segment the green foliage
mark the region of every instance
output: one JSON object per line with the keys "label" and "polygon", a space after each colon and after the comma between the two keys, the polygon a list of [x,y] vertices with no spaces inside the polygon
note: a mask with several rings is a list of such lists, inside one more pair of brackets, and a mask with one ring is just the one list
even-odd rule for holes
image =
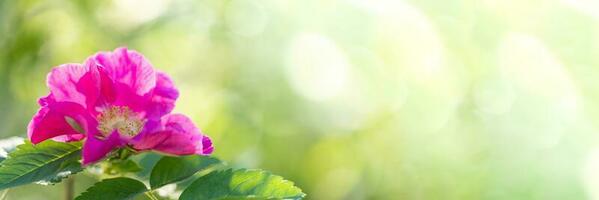
{"label": "green foliage", "polygon": [[[4,189],[31,183],[38,183],[51,184],[59,182],[68,175],[82,171],[82,167],[79,161],[81,153],[81,143],[65,143],[48,140],[34,146],[29,140],[15,148],[0,146],[1,150],[10,151],[7,158],[0,164],[0,189]],[[306,195],[291,182],[265,171],[259,170],[230,170],[216,171],[200,177],[191,184],[181,195],[181,200],[204,199],[268,199],[272,198],[301,199]],[[203,170],[213,169],[223,163],[216,158],[197,155],[174,157],[166,156],[161,158],[154,166],[149,177],[149,181],[152,189],[156,189],[168,184],[181,181]],[[141,182],[131,178],[119,177],[99,181],[75,199],[79,200],[110,199],[120,200],[131,199],[149,189]],[[122,174],[141,171],[142,167],[132,160],[115,160],[105,163],[104,174]]]}
{"label": "green foliage", "polygon": [[1,163],[0,170],[0,189],[4,189],[31,183],[35,182],[45,184],[51,184],[59,182],[68,175],[76,173],[82,170],[80,162],[79,163],[81,143],[65,143],[48,140],[35,145],[28,141],[20,145],[13,151],[8,154],[8,158]]}
{"label": "green foliage", "polygon": [[190,156],[176,157],[172,157],[166,156],[159,160],[152,170],[150,178],[150,184],[153,189],[155,189],[170,183],[172,183],[183,180],[191,176],[197,172],[203,170],[210,168],[221,163],[218,159],[211,157],[196,155],[192,155]]}
{"label": "green foliage", "polygon": [[[65,177],[83,170],[79,161],[81,153],[81,143],[65,143],[48,140],[34,146],[29,140],[15,148],[8,145],[1,145],[0,149],[9,152],[7,157],[0,165],[0,189],[4,189],[31,183],[51,184],[60,182]],[[216,171],[200,177],[191,184],[182,194],[180,199],[184,200],[203,199],[301,199],[306,195],[291,182],[263,170],[248,170],[244,169],[236,170]],[[197,155],[190,156],[174,157],[166,156],[157,161],[150,174],[149,181],[152,189],[156,189],[168,184],[178,182],[190,177],[200,171],[212,169],[223,163],[216,158]],[[99,181],[75,199],[84,200],[107,199],[121,200],[132,199],[149,189],[141,182],[132,178],[118,177]],[[131,159],[106,161],[103,173],[117,175],[142,171],[142,167]]]}
{"label": "green foliage", "polygon": [[131,160],[135,160],[142,169],[140,172],[136,173],[136,176],[143,178],[149,178],[150,175],[153,168],[156,164],[163,156],[159,154],[151,152],[147,152],[149,153],[144,153],[138,156],[133,156]]}
{"label": "green foliage", "polygon": [[139,172],[143,169],[135,162],[131,160],[117,160],[119,161],[115,161],[109,162],[107,163],[105,168],[104,169],[104,173],[114,175],[122,174]]}
{"label": "green foliage", "polygon": [[267,199],[275,198],[280,199],[302,199],[305,195],[302,191],[291,182],[286,180],[279,176],[273,175],[269,172],[261,170],[248,170],[244,169],[234,170],[230,169],[222,171],[216,171],[199,178],[190,185],[181,195],[180,200],[219,199],[225,198],[230,199],[250,198]]}
{"label": "green foliage", "polygon": [[146,186],[141,182],[137,180],[129,178],[123,177],[116,178],[106,179],[95,184],[75,199],[76,200],[102,200],[106,199],[115,200],[123,200],[132,199],[138,195],[142,193],[147,191]]}

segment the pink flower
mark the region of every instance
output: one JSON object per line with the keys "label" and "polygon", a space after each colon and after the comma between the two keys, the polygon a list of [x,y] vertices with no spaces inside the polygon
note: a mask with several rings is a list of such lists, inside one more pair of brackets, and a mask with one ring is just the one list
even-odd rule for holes
{"label": "pink flower", "polygon": [[124,48],[119,48],[112,52],[100,52],[88,58],[84,64],[64,64],[53,69],[47,76],[47,85],[50,91],[48,95],[39,99],[40,108],[29,124],[28,133],[30,140],[35,144],[50,139],[66,142],[85,139],[82,151],[83,164],[93,163],[103,158],[114,149],[127,146],[140,151],[153,150],[171,155],[210,154],[213,150],[211,140],[200,131],[189,118],[180,114],[170,114],[178,97],[178,91],[169,77],[165,74],[155,70],[151,64],[140,53]]}

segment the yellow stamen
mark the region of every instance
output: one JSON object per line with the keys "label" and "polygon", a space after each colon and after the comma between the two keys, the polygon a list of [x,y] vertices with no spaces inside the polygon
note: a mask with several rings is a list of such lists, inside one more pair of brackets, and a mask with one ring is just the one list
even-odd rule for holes
{"label": "yellow stamen", "polygon": [[145,121],[139,117],[138,117],[136,113],[132,111],[126,106],[111,106],[102,112],[97,116],[98,124],[98,129],[101,134],[101,138],[107,137],[116,129],[120,134],[125,136],[132,137],[140,133]]}

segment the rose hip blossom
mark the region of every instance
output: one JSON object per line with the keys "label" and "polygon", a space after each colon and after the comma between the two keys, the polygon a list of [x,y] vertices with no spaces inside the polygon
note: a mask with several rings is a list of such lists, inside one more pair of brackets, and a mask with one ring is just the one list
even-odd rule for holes
{"label": "rose hip blossom", "polygon": [[47,85],[50,91],[48,95],[39,99],[40,108],[28,125],[28,134],[32,143],[36,144],[48,139],[65,142],[76,141],[85,139],[82,151],[82,164],[88,164],[96,162],[102,159],[113,150],[127,146],[139,151],[147,151],[152,150],[171,155],[210,154],[213,150],[211,140],[200,131],[189,118],[181,114],[170,114],[179,95],[171,79],[164,73],[155,70],[146,58],[139,53],[125,48],[119,48],[112,52],[100,52],[90,57],[82,64],[64,64],[54,68],[47,76]]}

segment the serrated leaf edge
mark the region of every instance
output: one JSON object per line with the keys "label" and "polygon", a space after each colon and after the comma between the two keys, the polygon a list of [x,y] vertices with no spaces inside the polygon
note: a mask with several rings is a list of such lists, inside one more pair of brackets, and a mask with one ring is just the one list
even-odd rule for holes
{"label": "serrated leaf edge", "polygon": [[[211,173],[204,175],[204,176],[209,175],[212,173],[228,173],[228,172],[232,173],[241,172],[243,173],[248,172],[252,172],[256,171],[271,176],[277,176],[281,178],[281,182],[290,184],[290,186],[298,189],[300,193],[301,194],[299,194],[295,196],[290,196],[282,199],[294,199],[292,200],[302,199],[306,197],[307,196],[300,187],[296,186],[294,182],[286,179],[283,177],[279,175],[273,174],[272,172],[262,169],[252,169],[242,168],[236,169],[230,168],[228,169],[220,170],[216,171],[212,171]],[[256,195],[247,195],[235,196],[227,195],[222,198],[233,197],[259,197]],[[236,188],[243,184],[243,182],[250,180],[248,179],[237,185]],[[271,199],[274,197],[262,197],[267,199]],[[202,176],[195,180],[194,182],[203,177],[203,176]],[[183,192],[188,189],[187,187]]]}
{"label": "serrated leaf edge", "polygon": [[[65,156],[60,157],[52,159],[48,162],[44,162],[47,163],[45,164],[54,162],[62,158],[69,156],[74,153],[81,150],[81,147],[74,145],[70,143],[63,143],[76,148],[75,149],[74,151],[69,151],[68,153],[64,154]],[[29,174],[34,171],[43,167],[43,165],[41,166],[36,165],[36,167],[31,170],[27,171],[27,172],[13,178],[6,182],[5,184],[8,183],[12,182],[24,176]],[[13,158],[15,153],[19,150],[22,145],[27,145],[31,144],[35,149],[35,145],[28,141],[24,142],[26,143],[17,146],[16,150],[9,153],[6,159],[3,163],[7,160]],[[0,165],[0,169],[6,166],[7,165]],[[35,183],[36,183],[40,181],[36,181]],[[8,188],[3,188],[6,189]]]}
{"label": "serrated leaf edge", "polygon": [[142,192],[140,193],[143,193],[151,190],[147,187],[148,186],[141,181],[130,177],[121,176],[123,177],[116,177],[103,179],[95,183],[91,186],[89,187],[83,192],[77,196],[74,200],[80,199],[81,197],[90,192],[89,190],[97,186],[105,181],[115,179],[128,179],[137,181],[143,185],[145,190]]}

